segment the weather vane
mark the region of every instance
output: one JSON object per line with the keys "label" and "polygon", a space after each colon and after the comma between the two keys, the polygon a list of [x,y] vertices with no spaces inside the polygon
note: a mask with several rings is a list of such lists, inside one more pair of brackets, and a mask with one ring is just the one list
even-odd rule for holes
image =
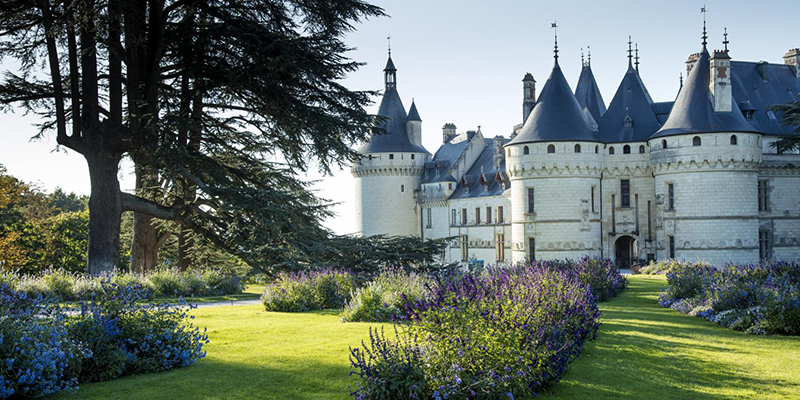
{"label": "weather vane", "polygon": [[705,5],[704,3],[704,5],[701,9],[701,13],[703,14],[703,20],[704,24],[703,29],[703,33],[702,37],[703,41],[702,43],[704,47],[705,48],[707,44],[707,40],[706,21],[707,9]]}
{"label": "weather vane", "polygon": [[389,35],[387,36],[388,48],[388,53],[391,58],[391,35]]}
{"label": "weather vane", "polygon": [[725,26],[724,31],[724,38],[723,42],[724,46],[724,50],[727,54],[728,50],[728,45],[729,43],[728,38],[727,29]]}
{"label": "weather vane", "polygon": [[554,47],[554,57],[557,62],[558,57],[558,53],[557,34],[557,30],[558,26],[556,21],[551,24],[551,28],[554,29],[555,44]]}

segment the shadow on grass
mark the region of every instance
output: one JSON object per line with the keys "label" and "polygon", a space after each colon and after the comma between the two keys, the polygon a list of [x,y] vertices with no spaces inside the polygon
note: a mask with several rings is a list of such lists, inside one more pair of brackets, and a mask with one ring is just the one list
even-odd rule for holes
{"label": "shadow on grass", "polygon": [[800,392],[797,378],[791,381],[748,371],[745,357],[756,358],[768,354],[781,355],[781,349],[796,349],[800,342],[797,337],[753,336],[729,330],[699,318],[682,315],[672,310],[658,307],[655,302],[664,281],[654,278],[631,279],[630,288],[619,297],[602,305],[601,328],[596,341],[589,344],[583,354],[574,363],[561,382],[542,394],[547,398],[580,399],[718,399],[745,398],[797,398]]}

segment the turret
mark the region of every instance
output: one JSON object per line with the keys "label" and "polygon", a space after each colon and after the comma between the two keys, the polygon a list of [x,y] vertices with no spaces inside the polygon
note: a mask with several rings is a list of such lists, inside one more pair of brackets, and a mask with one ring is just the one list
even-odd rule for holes
{"label": "turret", "polygon": [[447,123],[442,126],[443,143],[445,143],[449,142],[452,138],[456,136],[456,125],[452,123]]}
{"label": "turret", "polygon": [[390,54],[384,71],[385,83],[386,91],[391,89],[396,88],[396,74],[397,70],[394,65]]}
{"label": "turret", "polygon": [[792,66],[796,77],[800,79],[800,48],[795,48],[788,51],[783,57],[785,64]]}
{"label": "turret", "polygon": [[414,101],[412,99],[412,104],[405,122],[407,132],[412,142],[420,147],[422,145],[421,138],[422,135],[421,128],[422,121],[417,110],[417,108]]}
{"label": "turret", "polygon": [[532,111],[535,105],[536,99],[536,81],[530,73],[526,73],[522,81],[523,83],[523,125]]}

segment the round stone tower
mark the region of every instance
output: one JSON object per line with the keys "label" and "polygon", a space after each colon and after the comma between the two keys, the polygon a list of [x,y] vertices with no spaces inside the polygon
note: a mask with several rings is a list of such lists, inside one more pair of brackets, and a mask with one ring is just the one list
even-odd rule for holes
{"label": "round stone tower", "polygon": [[386,119],[375,126],[376,133],[365,143],[357,151],[365,157],[359,162],[352,166],[351,171],[355,179],[356,233],[363,236],[383,235],[396,236],[420,235],[420,216],[418,212],[416,195],[422,178],[424,163],[429,160],[431,155],[421,144],[421,119],[414,103],[407,115],[397,90],[396,69],[390,56],[384,69],[386,89],[377,114]]}
{"label": "round stone tower", "polygon": [[759,257],[758,173],[762,160],[761,135],[745,118],[738,107],[733,106],[730,81],[730,58],[727,51],[715,51],[712,58],[704,44],[702,51],[697,58],[664,126],[650,138],[650,163],[655,176],[657,253],[657,258],[676,258],[686,260],[703,260],[717,265],[733,259],[742,262],[757,262]]}
{"label": "round stone tower", "polygon": [[594,130],[589,125],[558,64],[556,56],[555,65],[531,113],[518,135],[505,146],[507,159],[506,169],[511,182],[512,226],[512,258],[515,262],[527,260],[575,258],[587,255],[600,255],[600,219],[595,215],[596,207],[591,203],[599,199],[598,191],[603,161],[603,155]]}

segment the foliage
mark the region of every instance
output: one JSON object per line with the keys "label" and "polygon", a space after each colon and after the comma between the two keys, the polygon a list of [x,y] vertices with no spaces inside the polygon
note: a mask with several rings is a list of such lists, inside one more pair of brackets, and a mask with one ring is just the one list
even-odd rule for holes
{"label": "foliage", "polygon": [[401,268],[408,271],[414,271],[426,273],[447,269],[451,265],[438,263],[452,238],[424,239],[414,236],[398,236],[388,237],[381,235],[367,237],[345,236],[332,237],[329,241],[330,250],[319,255],[315,262],[327,266],[347,269],[357,273],[376,273],[385,268]]}
{"label": "foliage", "polygon": [[86,255],[88,240],[89,215],[87,210],[64,212],[49,218],[45,223],[48,228],[48,247],[45,264],[62,268],[75,272],[82,272],[86,270]]}
{"label": "foliage", "polygon": [[663,275],[671,271],[673,267],[678,266],[681,264],[685,263],[685,262],[673,259],[662,259],[660,260],[651,260],[649,264],[641,268],[640,271],[641,274],[650,275]]}
{"label": "foliage", "polygon": [[[446,284],[438,285],[426,299],[405,303],[405,317],[408,321],[409,341],[388,342],[382,339],[352,351],[354,368],[360,371],[360,385],[353,395],[357,398],[379,398],[380,384],[392,386],[393,382],[387,382],[393,375],[373,377],[371,364],[364,361],[363,351],[386,364],[392,360],[403,360],[392,354],[417,354],[424,359],[423,366],[425,381],[420,398],[458,398],[487,399],[504,398],[533,393],[558,381],[570,362],[581,353],[585,340],[593,339],[599,326],[597,301],[588,285],[579,280],[577,272],[534,265],[530,267],[510,269],[493,269],[482,275],[467,274]],[[381,367],[380,371],[403,371],[401,364]],[[405,388],[408,375],[399,374],[399,385]]]}
{"label": "foliage", "polygon": [[362,346],[357,348],[351,348],[350,361],[355,371],[351,371],[351,375],[358,375],[360,379],[355,390],[350,389],[356,400],[398,400],[415,399],[420,400],[430,398],[428,394],[432,392],[428,386],[425,374],[425,367],[426,359],[423,348],[417,344],[406,335],[399,334],[395,325],[395,341],[385,337],[383,328],[379,329],[369,327],[369,346],[362,340]]}
{"label": "foliage", "polygon": [[404,314],[403,308],[406,301],[414,303],[425,298],[429,292],[429,288],[434,282],[425,276],[414,272],[406,272],[400,269],[386,269],[365,285],[355,290],[351,298],[345,306],[342,317],[342,321],[349,322],[386,322],[394,320]]}
{"label": "foliage", "polygon": [[780,113],[780,122],[784,125],[796,127],[795,135],[787,136],[777,141],[773,145],[779,153],[796,150],[800,150],[800,127],[800,101],[792,101],[785,104],[774,105],[770,107],[770,110],[777,113]]}
{"label": "foliage", "polygon": [[577,274],[579,281],[589,286],[594,296],[601,302],[606,301],[618,295],[627,286],[627,281],[620,273],[613,261],[606,259],[586,256],[578,260],[550,261],[534,261],[533,265],[556,270],[573,272]]}
{"label": "foliage", "polygon": [[755,334],[777,334],[800,335],[800,264],[794,263],[764,261],[758,264],[742,265],[725,265],[720,268],[684,263],[675,265],[667,275],[669,285],[659,298],[659,304],[691,315],[695,315],[720,324],[729,328]]}
{"label": "foliage", "polygon": [[275,282],[266,287],[261,299],[267,311],[296,312],[325,309],[334,309],[344,307],[356,285],[355,275],[347,271],[330,269],[316,271],[304,272],[280,272]]}

